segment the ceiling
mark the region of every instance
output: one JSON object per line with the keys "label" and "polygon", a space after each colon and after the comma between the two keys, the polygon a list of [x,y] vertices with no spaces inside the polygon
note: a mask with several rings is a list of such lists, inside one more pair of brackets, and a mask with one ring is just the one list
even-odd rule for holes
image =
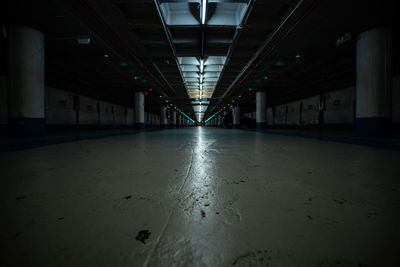
{"label": "ceiling", "polygon": [[[277,0],[264,1],[244,0],[88,0],[41,0],[33,1],[16,0],[8,2],[7,8],[2,9],[0,24],[5,27],[15,24],[23,24],[38,28],[46,34],[46,84],[128,106],[133,106],[134,91],[140,90],[146,93],[146,111],[157,112],[162,104],[179,110],[195,120],[203,121],[222,109],[228,109],[230,105],[240,104],[242,112],[254,111],[255,107],[255,90],[267,91],[267,106],[274,105],[332,90],[344,88],[355,83],[355,44],[358,34],[373,27],[388,27],[393,28],[394,72],[399,73],[398,30],[394,23],[396,9],[379,1]],[[1,71],[6,73],[6,39],[4,33],[0,40]],[[77,40],[90,38],[89,44],[79,44]]]}

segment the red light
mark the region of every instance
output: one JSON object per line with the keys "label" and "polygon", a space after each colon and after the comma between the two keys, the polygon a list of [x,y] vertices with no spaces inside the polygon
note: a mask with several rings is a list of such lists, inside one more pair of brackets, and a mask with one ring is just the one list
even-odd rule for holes
{"label": "red light", "polygon": [[154,89],[151,88],[148,90],[152,91]]}

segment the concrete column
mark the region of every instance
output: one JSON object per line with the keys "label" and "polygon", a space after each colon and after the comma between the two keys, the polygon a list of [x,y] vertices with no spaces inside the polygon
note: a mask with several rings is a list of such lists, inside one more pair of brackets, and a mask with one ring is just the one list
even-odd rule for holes
{"label": "concrete column", "polygon": [[259,92],[256,92],[256,125],[257,129],[265,129],[266,127],[265,113],[266,109],[266,96],[265,92],[261,91],[257,91]]}
{"label": "concrete column", "polygon": [[177,115],[175,110],[173,110],[172,113],[172,121],[173,127],[175,127],[176,129],[177,125]]}
{"label": "concrete column", "polygon": [[218,125],[216,126],[220,127],[221,125],[221,115],[218,115]]}
{"label": "concrete column", "polygon": [[142,92],[135,92],[135,124],[134,124],[136,129],[144,129],[145,127],[145,120],[144,101],[144,93]]}
{"label": "concrete column", "polygon": [[167,117],[166,113],[167,107],[165,106],[161,106],[160,122],[160,123],[161,128],[167,128]]}
{"label": "concrete column", "polygon": [[240,107],[238,106],[233,106],[232,108],[233,124],[233,128],[240,128]]}
{"label": "concrete column", "polygon": [[45,76],[44,37],[43,33],[31,28],[22,26],[13,26],[9,28],[8,45],[9,73],[9,99],[8,114],[9,134],[13,136],[39,136],[45,134]]}
{"label": "concrete column", "polygon": [[378,28],[364,32],[358,36],[356,47],[356,121],[355,125],[356,129],[356,134],[360,136],[385,136],[390,135],[391,120],[392,114],[392,86],[393,82],[392,77],[392,40],[391,31],[387,29]]}

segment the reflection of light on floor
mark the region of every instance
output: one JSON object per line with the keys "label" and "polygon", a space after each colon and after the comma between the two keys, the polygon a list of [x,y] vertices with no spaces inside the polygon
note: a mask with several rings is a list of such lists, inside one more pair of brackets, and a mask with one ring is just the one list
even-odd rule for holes
{"label": "reflection of light on floor", "polygon": [[[193,149],[193,159],[190,173],[183,191],[185,198],[184,209],[189,217],[191,219],[202,220],[207,214],[207,209],[211,209],[214,193],[214,183],[215,157],[213,153],[209,153],[208,148],[214,144],[215,140],[209,139],[205,136],[205,130],[201,127],[197,127],[198,132]],[[206,214],[202,213],[202,209]]]}
{"label": "reflection of light on floor", "polygon": [[[184,199],[182,208],[183,214],[182,219],[186,220],[184,236],[190,236],[190,243],[195,246],[197,251],[201,247],[201,259],[205,262],[216,259],[215,252],[219,247],[218,241],[212,242],[208,239],[204,239],[204,233],[213,232],[215,228],[219,225],[218,221],[220,212],[216,213],[219,205],[216,201],[218,199],[217,194],[216,167],[216,156],[215,149],[210,149],[215,143],[216,139],[209,138],[207,135],[208,130],[201,127],[197,127],[197,133],[193,143],[193,159],[191,169],[186,183],[181,193],[182,199]],[[213,265],[210,261],[207,265]]]}

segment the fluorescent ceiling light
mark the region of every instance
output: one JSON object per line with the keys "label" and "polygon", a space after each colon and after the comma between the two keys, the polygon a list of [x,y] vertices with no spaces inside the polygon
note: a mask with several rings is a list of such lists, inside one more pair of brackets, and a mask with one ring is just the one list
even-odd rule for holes
{"label": "fluorescent ceiling light", "polygon": [[206,10],[207,0],[202,0],[202,13],[201,20],[201,24],[205,24]]}
{"label": "fluorescent ceiling light", "polygon": [[203,90],[203,84],[200,84],[200,90]]}
{"label": "fluorescent ceiling light", "polygon": [[203,74],[201,74],[200,77],[200,83],[203,83]]}
{"label": "fluorescent ceiling light", "polygon": [[200,61],[200,73],[203,73],[204,66],[204,62],[202,58]]}
{"label": "fluorescent ceiling light", "polygon": [[78,44],[83,45],[87,45],[89,44],[91,40],[91,36],[87,35],[79,35],[81,36],[77,36],[76,39],[78,43]]}

